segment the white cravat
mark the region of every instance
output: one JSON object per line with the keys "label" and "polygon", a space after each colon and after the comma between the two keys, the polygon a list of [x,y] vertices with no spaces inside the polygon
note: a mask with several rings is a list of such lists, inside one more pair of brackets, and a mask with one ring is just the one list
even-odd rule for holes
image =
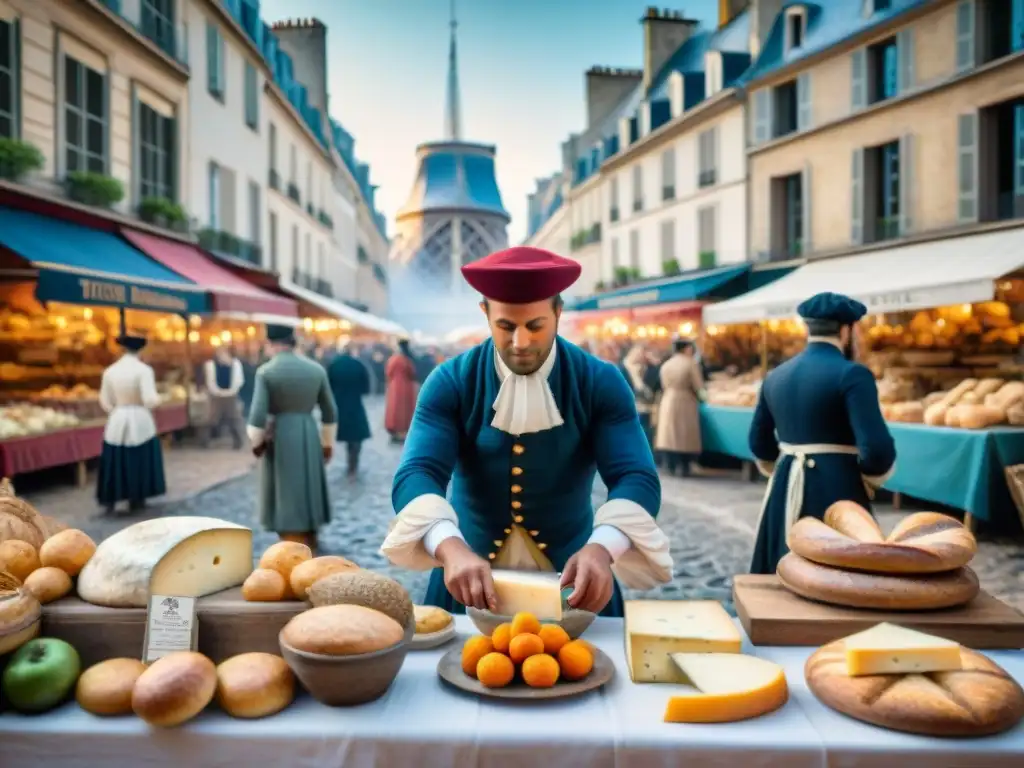
{"label": "white cravat", "polygon": [[493,405],[495,414],[490,426],[513,435],[520,435],[534,433],[560,426],[564,423],[548,383],[548,378],[554,366],[557,347],[555,343],[541,367],[530,375],[516,375],[508,368],[496,350],[494,354],[495,368],[502,383]]}

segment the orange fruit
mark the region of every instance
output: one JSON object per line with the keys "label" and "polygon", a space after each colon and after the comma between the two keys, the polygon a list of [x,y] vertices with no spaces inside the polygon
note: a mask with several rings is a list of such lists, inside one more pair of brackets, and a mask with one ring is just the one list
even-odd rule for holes
{"label": "orange fruit", "polygon": [[514,636],[510,642],[509,651],[509,655],[512,661],[518,664],[523,662],[528,658],[534,655],[544,653],[545,649],[544,642],[539,636],[534,634],[525,633]]}
{"label": "orange fruit", "polygon": [[562,647],[558,654],[558,660],[563,678],[571,681],[584,679],[593,669],[594,657],[589,645],[577,640],[568,643]]}
{"label": "orange fruit", "polygon": [[554,624],[545,624],[540,629],[538,634],[544,644],[544,649],[545,653],[555,656],[564,645],[570,642],[570,638],[563,628]]}
{"label": "orange fruit", "polygon": [[491,639],[485,636],[476,636],[468,639],[465,643],[462,650],[461,663],[464,673],[470,676],[475,676],[479,660],[488,654],[492,653],[494,649]]}
{"label": "orange fruit", "polygon": [[548,654],[537,654],[529,657],[523,663],[521,671],[523,680],[528,686],[536,688],[546,688],[553,687],[559,678],[560,672],[559,664],[554,657]]}
{"label": "orange fruit", "polygon": [[524,633],[537,634],[540,629],[540,623],[533,614],[522,612],[515,615],[511,627],[511,638]]}
{"label": "orange fruit", "polygon": [[477,679],[485,686],[489,688],[500,688],[508,685],[515,676],[515,667],[511,660],[503,654],[496,652],[492,652],[483,656],[478,662],[475,670]]}
{"label": "orange fruit", "polygon": [[511,623],[502,623],[496,627],[492,633],[491,638],[493,644],[494,650],[503,653],[508,653],[510,644],[512,627]]}

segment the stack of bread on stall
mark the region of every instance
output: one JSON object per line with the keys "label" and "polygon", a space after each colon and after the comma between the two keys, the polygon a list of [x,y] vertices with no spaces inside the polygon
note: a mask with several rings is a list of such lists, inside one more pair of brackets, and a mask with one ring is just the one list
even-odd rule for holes
{"label": "stack of bread on stall", "polygon": [[970,378],[962,381],[948,391],[932,393],[919,400],[910,399],[893,402],[885,402],[897,391],[897,387],[879,385],[883,416],[889,421],[907,423],[919,423],[939,427],[956,427],[968,429],[982,429],[1005,424],[1024,427],[1024,382],[990,378],[978,379]]}
{"label": "stack of bread on stall", "polygon": [[788,539],[789,552],[779,563],[777,571],[781,583],[792,592],[806,599],[853,608],[899,611],[949,608],[965,604],[975,597],[980,589],[977,577],[968,565],[978,549],[974,537],[960,522],[948,516],[931,512],[915,513],[903,519],[888,536],[884,535],[871,514],[854,502],[841,501],[832,505],[821,520],[811,517],[802,518],[792,527]]}

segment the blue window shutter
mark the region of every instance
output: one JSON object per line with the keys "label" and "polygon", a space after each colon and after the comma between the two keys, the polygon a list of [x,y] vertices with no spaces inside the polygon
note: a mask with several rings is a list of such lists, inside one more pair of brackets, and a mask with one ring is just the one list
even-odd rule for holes
{"label": "blue window shutter", "polygon": [[1024,0],[1013,0],[1011,8],[1011,28],[1012,36],[1011,43],[1013,51],[1018,51],[1024,48]]}
{"label": "blue window shutter", "polygon": [[1018,197],[1024,196],[1024,104],[1019,104],[1015,106],[1014,135],[1014,160],[1015,164],[1014,183],[1015,195]]}
{"label": "blue window shutter", "polygon": [[915,59],[913,28],[907,28],[897,33],[897,83],[896,94],[902,94],[914,88],[915,84]]}
{"label": "blue window shutter", "polygon": [[807,130],[812,127],[811,92],[811,82],[810,73],[803,73],[798,77],[796,85],[797,97],[797,130],[802,131]]}
{"label": "blue window shutter", "polygon": [[802,171],[800,180],[801,188],[802,226],[801,238],[802,242],[802,256],[811,253],[813,249],[812,242],[812,210],[811,203],[813,196],[812,191],[811,168],[808,163]]}
{"label": "blue window shutter", "polygon": [[906,235],[912,232],[914,224],[913,212],[914,202],[914,148],[913,136],[908,134],[899,139],[899,227],[900,235]]}
{"label": "blue window shutter", "polygon": [[861,110],[867,105],[867,62],[865,49],[861,48],[854,51],[851,55],[851,106],[853,111]]}
{"label": "blue window shutter", "polygon": [[858,245],[863,242],[864,228],[864,186],[863,182],[864,172],[864,149],[855,149],[852,156],[851,179],[851,240],[853,245]]}
{"label": "blue window shutter", "polygon": [[960,115],[958,119],[958,217],[961,222],[976,222],[979,216],[978,203],[978,114],[973,112]]}
{"label": "blue window shutter", "polygon": [[956,11],[956,66],[958,72],[964,72],[976,67],[976,26],[977,14],[975,0],[961,0],[958,4]]}

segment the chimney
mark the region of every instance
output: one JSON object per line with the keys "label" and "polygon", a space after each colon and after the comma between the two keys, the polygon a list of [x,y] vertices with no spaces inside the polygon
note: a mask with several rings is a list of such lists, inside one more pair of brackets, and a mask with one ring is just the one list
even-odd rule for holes
{"label": "chimney", "polygon": [[319,19],[304,19],[288,20],[274,24],[272,28],[281,49],[287,53],[293,61],[295,79],[306,87],[310,106],[318,109],[325,118],[329,114],[327,60],[327,28]]}
{"label": "chimney", "polygon": [[637,69],[626,69],[595,66],[589,69],[585,74],[588,121],[588,127],[596,125],[603,120],[626,95],[642,80],[643,72]]}
{"label": "chimney", "polygon": [[675,52],[691,35],[698,25],[698,21],[684,18],[681,11],[663,10],[650,6],[641,20],[644,28],[644,58],[643,81],[645,90],[651,86],[654,76]]}
{"label": "chimney", "polygon": [[750,53],[754,60],[758,58],[770,32],[776,18],[782,10],[785,0],[751,0],[750,5],[751,18],[750,29]]}
{"label": "chimney", "polygon": [[719,0],[719,5],[718,26],[722,27],[728,24],[751,5],[751,0]]}

